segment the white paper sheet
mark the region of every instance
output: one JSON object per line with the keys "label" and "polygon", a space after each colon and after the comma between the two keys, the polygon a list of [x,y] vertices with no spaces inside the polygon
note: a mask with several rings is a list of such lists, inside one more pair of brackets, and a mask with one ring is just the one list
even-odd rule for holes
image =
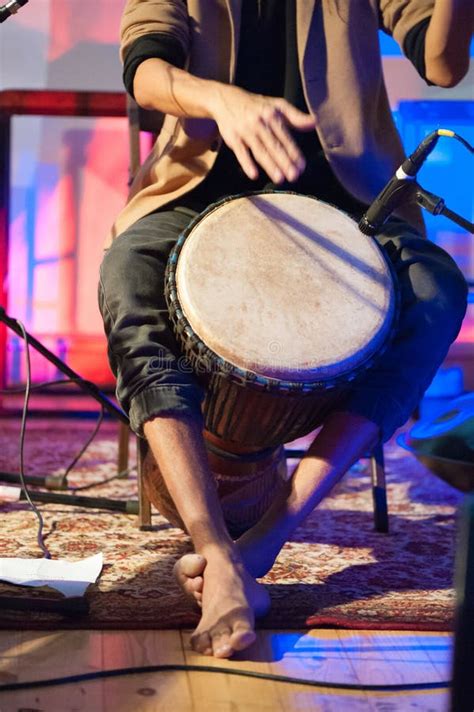
{"label": "white paper sheet", "polygon": [[6,503],[19,502],[21,493],[21,488],[12,486],[4,485],[0,485],[0,503]]}
{"label": "white paper sheet", "polygon": [[100,553],[79,561],[69,561],[62,559],[50,559],[0,558],[0,579],[11,583],[33,587],[46,586],[55,588],[67,597],[82,596],[89,585],[97,580],[103,566],[103,555]]}

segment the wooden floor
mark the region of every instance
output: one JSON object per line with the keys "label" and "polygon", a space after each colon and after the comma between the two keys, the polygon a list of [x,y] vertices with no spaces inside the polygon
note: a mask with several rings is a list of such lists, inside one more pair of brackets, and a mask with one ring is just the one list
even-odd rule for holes
{"label": "wooden floor", "polygon": [[[440,633],[377,632],[329,630],[307,631],[260,631],[255,645],[239,658],[231,661],[219,661],[192,653],[189,644],[189,633],[176,631],[126,631],[0,632],[0,683],[41,679],[123,667],[184,663],[253,670],[327,682],[345,682],[365,684],[397,684],[444,681],[450,678],[451,635]],[[391,712],[419,710],[426,712],[448,712],[450,696],[446,690],[387,693],[338,691],[205,672],[167,672],[140,675],[10,693],[0,693],[0,712],[110,712],[320,712],[357,712],[364,711]]]}

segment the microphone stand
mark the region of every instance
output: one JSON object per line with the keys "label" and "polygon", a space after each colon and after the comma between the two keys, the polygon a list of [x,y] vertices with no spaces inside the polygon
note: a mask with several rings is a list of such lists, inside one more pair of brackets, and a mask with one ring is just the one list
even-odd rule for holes
{"label": "microphone stand", "polygon": [[[66,376],[75,382],[86,393],[95,399],[106,411],[128,426],[129,420],[125,413],[103,394],[95,384],[82,378],[71,368],[30,334],[26,332],[28,343]],[[37,492],[29,492],[32,499],[40,502],[61,504],[73,506],[107,509],[131,514],[138,512],[138,502],[134,500],[121,501],[98,497],[91,497],[74,495]],[[46,476],[31,477],[25,476],[26,485],[46,486],[48,488],[61,488],[62,477]],[[19,336],[23,338],[23,333],[15,319],[7,315],[4,308],[0,306],[0,322],[2,322]],[[13,473],[0,472],[0,479],[10,483],[21,484],[21,478],[19,474]],[[20,499],[25,499],[24,490],[20,494]]]}
{"label": "microphone stand", "polygon": [[[97,401],[106,410],[123,423],[129,425],[129,420],[125,413],[101,392],[96,385],[82,378],[42,344],[26,331],[28,343],[71,380],[76,382],[81,389]],[[133,500],[123,501],[109,499],[105,498],[40,492],[30,492],[31,499],[39,502],[65,504],[66,505],[106,509],[131,514],[138,514],[138,501]],[[20,8],[27,4],[28,0],[9,0],[4,5],[0,5],[0,23],[4,22],[11,16],[17,13]],[[25,477],[25,484],[39,485],[52,488],[61,487],[62,478],[54,476],[43,476],[39,477]],[[4,308],[0,306],[0,322],[4,323],[19,336],[23,338],[23,333],[15,319],[8,316]],[[11,483],[21,483],[20,475],[15,473],[0,473],[0,478]],[[20,500],[26,499],[25,491],[21,489]]]}
{"label": "microphone stand", "polygon": [[[62,504],[68,506],[73,506],[100,509],[104,509],[129,514],[138,515],[138,500],[113,500],[109,498],[99,497],[92,497],[73,494],[69,495],[55,492],[47,492],[29,491],[30,498],[34,501],[49,504]],[[21,490],[19,500],[23,501],[27,499],[25,492]]]}
{"label": "microphone stand", "polygon": [[[80,388],[103,406],[110,414],[119,419],[123,423],[128,425],[129,421],[125,413],[110,400],[95,384],[80,377],[75,371],[62,361],[33,336],[26,331],[29,344],[50,362],[60,371],[71,380],[75,381]],[[0,306],[0,322],[2,322],[23,339],[23,334],[16,320],[12,317],[8,316],[4,308]]]}
{"label": "microphone stand", "polygon": [[[448,208],[443,198],[425,189],[414,180],[411,180],[400,187],[397,192],[393,192],[389,195],[385,207],[383,204],[383,192],[378,196],[369,207],[359,223],[359,229],[365,234],[370,236],[374,235],[383,224],[390,214],[403,202],[403,199],[414,197],[415,201],[423,208],[431,214],[435,216],[442,215],[461,227],[471,234],[474,234],[474,224],[462,216]],[[384,211],[383,216],[383,220],[378,224],[377,229],[372,225],[370,221],[367,224],[367,215],[369,215],[373,208],[380,210],[381,206]]]}
{"label": "microphone stand", "polygon": [[415,198],[418,204],[434,216],[443,215],[470,233],[474,235],[474,224],[448,208],[445,203],[444,199],[422,188],[419,184],[415,183],[414,187],[415,191]]}
{"label": "microphone stand", "polygon": [[[30,345],[50,362],[61,372],[74,382],[85,392],[97,401],[106,410],[124,424],[128,425],[129,421],[125,413],[101,392],[96,385],[82,378],[42,344],[26,331],[26,337]],[[41,502],[62,504],[76,506],[107,509],[129,513],[138,513],[138,501],[120,501],[97,497],[47,493],[37,491],[30,493],[31,499]],[[63,477],[50,475],[34,477],[24,477],[25,485],[38,485],[53,489],[64,487]],[[28,0],[9,0],[4,4],[0,6],[0,23],[4,22],[11,16],[17,13],[21,7],[27,4]],[[15,319],[8,316],[4,308],[0,306],[0,322],[2,322],[19,336],[23,338],[23,333]],[[10,483],[21,484],[21,476],[16,473],[6,473],[0,472],[0,479]],[[25,491],[21,490],[20,499],[26,499]]]}

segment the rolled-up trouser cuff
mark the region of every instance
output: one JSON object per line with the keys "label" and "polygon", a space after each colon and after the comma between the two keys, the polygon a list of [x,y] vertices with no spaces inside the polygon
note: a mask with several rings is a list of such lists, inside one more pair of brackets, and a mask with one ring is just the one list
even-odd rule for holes
{"label": "rolled-up trouser cuff", "polygon": [[130,404],[129,417],[131,429],[138,435],[143,437],[143,427],[146,422],[158,416],[181,416],[186,415],[202,421],[201,403],[205,394],[198,386],[191,385],[172,385],[148,387],[133,397]]}

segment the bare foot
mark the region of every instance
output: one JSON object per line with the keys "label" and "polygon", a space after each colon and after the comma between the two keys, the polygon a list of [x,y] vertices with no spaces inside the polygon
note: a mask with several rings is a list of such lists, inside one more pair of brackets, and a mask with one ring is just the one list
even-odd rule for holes
{"label": "bare foot", "polygon": [[[240,537],[236,544],[247,572],[256,579],[265,576],[272,567],[280,550],[280,545],[265,544],[263,536],[259,542],[251,530]],[[200,606],[202,601],[203,575],[207,563],[203,556],[193,553],[185,555],[178,560],[174,567],[174,573],[178,582],[186,594],[193,597]]]}
{"label": "bare foot", "polygon": [[[269,595],[263,586],[257,583],[247,571],[241,562],[234,562],[228,557],[219,555],[208,560],[203,572],[202,603],[202,619],[191,637],[192,648],[198,652],[220,658],[230,657],[234,652],[242,650],[252,644],[256,638],[254,628],[255,618],[265,614],[270,606]],[[192,563],[197,564],[197,559],[192,562],[185,562],[185,566]]]}

